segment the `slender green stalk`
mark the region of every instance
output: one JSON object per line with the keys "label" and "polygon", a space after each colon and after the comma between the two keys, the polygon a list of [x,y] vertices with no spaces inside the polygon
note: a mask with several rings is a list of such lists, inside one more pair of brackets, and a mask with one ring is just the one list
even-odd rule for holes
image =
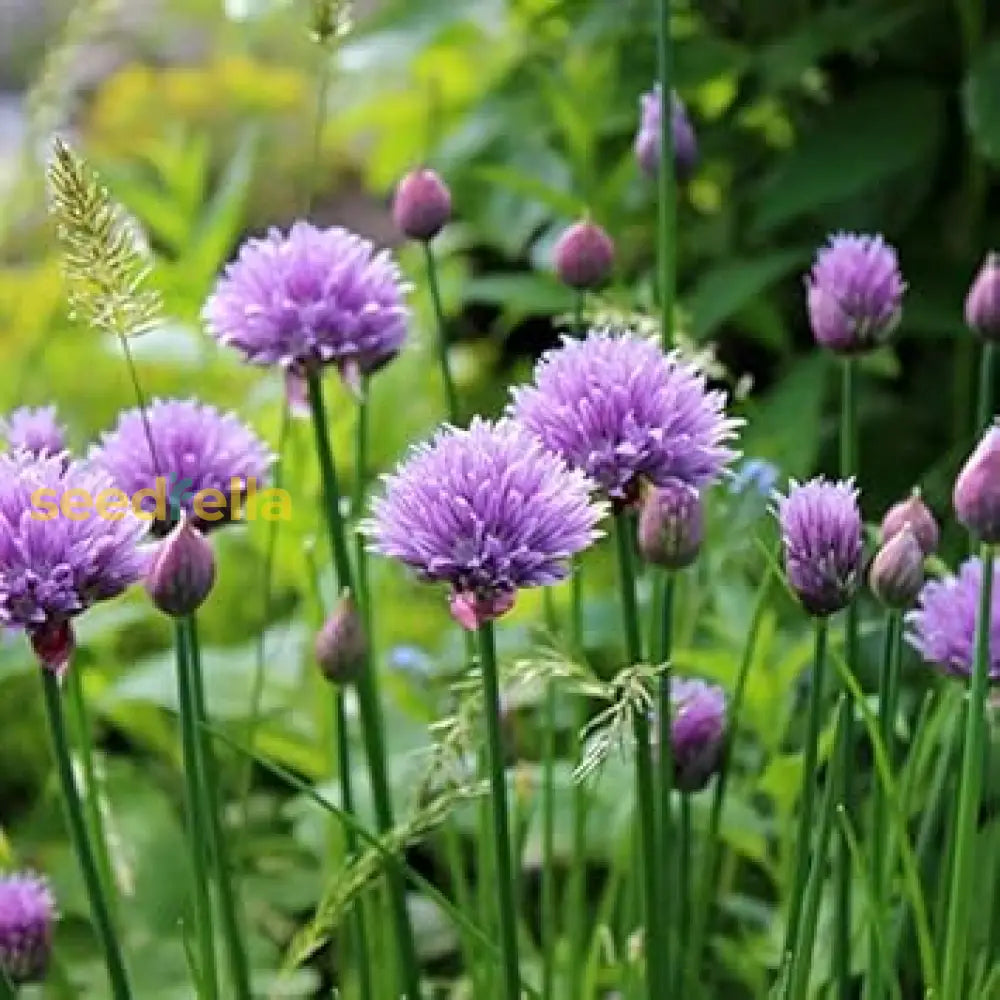
{"label": "slender green stalk", "polygon": [[180,629],[186,640],[191,683],[191,696],[196,718],[198,763],[209,835],[210,855],[214,866],[219,899],[222,927],[226,942],[233,996],[239,1000],[251,1000],[251,987],[247,956],[244,944],[239,900],[234,886],[227,838],[222,815],[223,804],[219,788],[218,769],[210,734],[196,616],[192,615],[180,623]]}
{"label": "slender green stalk", "polygon": [[555,682],[550,679],[546,686],[544,721],[543,788],[543,852],[542,875],[542,932],[543,963],[542,994],[543,1000],[552,1000],[554,987],[555,961],[558,939],[558,927],[555,885],[555,786],[554,775],[556,752],[557,701]]}
{"label": "slender green stalk", "polygon": [[91,725],[82,683],[82,670],[76,668],[69,671],[67,677],[67,694],[73,718],[77,749],[83,772],[84,806],[91,837],[104,887],[105,895],[114,918],[116,905],[115,883],[101,801],[101,791],[95,761],[91,732]]}
{"label": "slender green stalk", "polygon": [[[650,1000],[660,1000],[665,994],[662,976],[663,944],[663,924],[659,902],[661,884],[656,809],[656,788],[648,717],[644,712],[633,712],[633,734],[635,742],[636,808],[639,814],[639,838],[641,863],[638,874],[641,881],[643,922],[646,932],[645,953],[647,965],[647,992]],[[622,612],[628,662],[633,665],[641,662],[642,652],[635,584],[634,548],[630,523],[626,512],[619,511],[613,516],[619,566]]]}
{"label": "slender green stalk", "polygon": [[585,304],[585,292],[579,289],[574,296],[573,329],[574,335],[579,338],[583,337],[585,330],[584,314]]}
{"label": "slender green stalk", "polygon": [[58,679],[52,671],[42,669],[45,706],[53,749],[71,841],[75,851],[87,893],[98,936],[104,955],[114,1000],[130,1000],[132,995],[121,950],[89,837],[79,792],[73,770],[62,705]]}
{"label": "slender green stalk", "polygon": [[445,400],[448,420],[454,425],[459,419],[458,400],[450,365],[448,350],[448,338],[439,285],[435,257],[429,240],[423,243],[429,291],[438,330],[437,343],[437,353]]}
{"label": "slender green stalk", "polygon": [[951,886],[944,954],[942,1000],[960,1000],[964,995],[963,975],[968,944],[968,929],[973,883],[977,821],[982,789],[982,778],[986,731],[984,710],[988,690],[990,667],[990,627],[992,603],[994,548],[985,543],[981,548],[982,568],[982,583],[977,621],[974,666],[970,687],[958,804],[956,815],[955,852],[951,876]]}
{"label": "slender green stalk", "polygon": [[676,281],[676,255],[677,233],[676,188],[671,106],[672,94],[672,57],[670,33],[670,0],[657,0],[657,57],[662,106],[660,118],[660,163],[658,175],[658,257],[660,298],[661,336],[665,350],[673,346],[673,316]]}
{"label": "slender green stalk", "polygon": [[[836,806],[835,801],[840,777],[838,773],[841,761],[834,757],[824,793],[808,877],[802,888],[802,924],[795,947],[785,955],[791,958],[791,971],[785,996],[787,1000],[805,1000],[810,974],[822,890],[823,876]],[[811,828],[806,833],[807,844],[804,853],[809,854],[808,841],[812,834]],[[844,718],[844,714],[837,711],[838,730]]]}
{"label": "slender green stalk", "polygon": [[[869,1000],[882,1000],[884,989],[883,975],[884,971],[883,949],[884,928],[889,925],[888,894],[890,875],[888,869],[888,820],[884,793],[880,783],[876,782],[873,791],[872,848],[872,894],[875,908],[870,920],[869,973],[866,989]],[[891,610],[886,614],[885,643],[879,689],[879,730],[892,767],[891,749],[894,735],[895,716],[893,691],[898,687],[898,677],[900,666],[902,618],[899,612]]]}
{"label": "slender green stalk", "polygon": [[[568,888],[568,922],[570,931],[569,997],[581,997],[587,945],[588,918],[587,911],[587,825],[588,799],[586,783],[582,780],[574,782],[572,803],[573,817],[572,856],[573,863]],[[585,661],[583,629],[583,585],[581,565],[578,557],[574,562],[573,573],[571,579],[570,644],[573,655],[580,663]],[[573,738],[573,760],[581,760],[583,752],[583,733],[588,721],[587,702],[581,697],[578,707]]]}
{"label": "slender green stalk", "polygon": [[168,470],[164,470],[159,460],[148,417],[148,405],[138,377],[138,373],[130,347],[129,340],[126,336],[120,336],[120,340],[129,377],[136,400],[141,422],[153,465],[158,475],[164,475]]}
{"label": "slender green stalk", "polygon": [[[851,856],[848,839],[842,827],[838,831],[835,864],[834,934],[832,958],[837,997],[841,1000],[850,1000],[850,941],[852,898]],[[843,478],[857,476],[859,469],[858,458],[857,405],[857,361],[849,357],[842,362],[842,379],[840,449],[841,474]],[[856,812],[854,772],[852,757],[854,745],[854,724],[853,709],[849,699],[842,699],[834,752],[839,758],[839,779],[842,784],[837,801],[846,808],[848,819],[852,820]],[[845,648],[847,665],[853,674],[857,671],[858,611],[856,600],[847,606],[845,617]]]}
{"label": "slender green stalk", "polygon": [[198,718],[186,626],[184,621],[178,619],[175,623],[175,648],[177,663],[178,699],[185,787],[185,806],[187,834],[192,883],[192,901],[200,987],[199,995],[214,1000],[219,997],[219,993],[211,903],[209,891],[210,877],[207,848],[210,843],[211,829],[203,796],[199,743]]}
{"label": "slender green stalk", "polygon": [[498,900],[500,937],[503,971],[503,1000],[519,1000],[520,992],[518,950],[514,889],[503,745],[500,716],[501,706],[493,624],[485,621],[478,630],[478,645],[484,692],[484,709],[486,720],[493,851],[496,878],[492,888]]}
{"label": "slender green stalk", "polygon": [[716,889],[721,816],[728,788],[734,747],[740,725],[748,677],[755,655],[757,639],[763,619],[774,574],[773,569],[769,566],[757,592],[746,641],[744,644],[734,692],[728,708],[726,724],[726,740],[714,791],[705,843],[705,856],[703,875],[698,894],[688,960],[687,982],[697,982],[704,940],[709,928],[709,920]]}
{"label": "slender green stalk", "polygon": [[0,968],[0,1000],[17,1000],[18,989],[9,979],[4,971]]}
{"label": "slender green stalk", "polygon": [[[354,589],[344,521],[340,508],[340,490],[329,433],[321,380],[318,372],[312,370],[307,378],[309,400],[323,490],[325,521],[339,589],[350,591]],[[394,824],[386,761],[384,729],[376,674],[369,661],[363,667],[356,687],[362,725],[362,733],[376,818],[380,832],[389,832]],[[405,889],[398,865],[391,865],[387,874],[388,886],[405,993],[409,1000],[420,1000],[419,967],[405,897]]]}
{"label": "slender green stalk", "polygon": [[[671,697],[671,672],[668,666],[660,675],[658,685],[659,758],[657,790],[659,833],[658,855],[661,860],[659,911],[665,927],[661,972],[664,984],[674,983],[674,973],[680,974],[682,949],[674,945],[679,939],[682,928],[675,918],[682,915],[673,913],[675,893],[670,883],[670,860],[673,855],[673,831],[672,796],[674,785],[674,767],[671,734],[673,707]],[[668,664],[672,655],[674,606],[676,576],[672,573],[661,573],[658,612],[654,659],[657,664]]]}
{"label": "slender green stalk", "polygon": [[692,900],[691,896],[693,865],[693,835],[690,794],[682,793],[680,797],[680,815],[677,857],[677,878],[676,883],[678,899],[677,925],[677,953],[680,958],[677,964],[672,996],[684,996],[685,990],[683,956],[686,956],[691,932],[691,916]]}
{"label": "slender green stalk", "polygon": [[[460,836],[460,831],[453,817],[444,824],[442,834],[450,884],[454,895],[455,905],[459,912],[466,915],[473,914],[472,896]],[[460,936],[463,966],[471,984],[472,996],[477,997],[483,995],[483,988],[479,973],[480,969],[473,941],[469,934],[463,930]]]}
{"label": "slender green stalk", "polygon": [[[825,682],[825,672],[828,625],[826,618],[817,618],[815,622],[815,644],[807,726],[803,760],[803,772],[798,831],[796,839],[796,859],[784,953],[793,957],[797,954],[803,900],[809,871],[810,849],[810,838],[812,831],[819,738]],[[842,720],[838,720],[838,736],[841,728]]]}
{"label": "slender green stalk", "polygon": [[977,406],[977,417],[976,438],[986,430],[993,420],[994,412],[994,388],[995,378],[996,344],[990,340],[985,340],[982,345],[980,361],[979,382]]}

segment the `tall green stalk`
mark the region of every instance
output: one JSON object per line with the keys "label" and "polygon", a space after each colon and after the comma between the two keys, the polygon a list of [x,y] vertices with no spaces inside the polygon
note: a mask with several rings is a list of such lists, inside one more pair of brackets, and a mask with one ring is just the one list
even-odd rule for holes
{"label": "tall green stalk", "polygon": [[203,776],[199,741],[198,716],[190,652],[185,621],[178,619],[175,623],[175,648],[185,793],[186,829],[191,869],[193,917],[198,960],[199,996],[214,1000],[220,996],[219,992],[211,902],[209,888],[211,879],[208,862],[208,851],[212,834],[203,789]]}
{"label": "tall green stalk", "polygon": [[[585,781],[580,780],[573,783],[572,814],[573,818],[572,851],[572,865],[567,894],[568,919],[570,943],[569,996],[580,997],[586,960],[588,922],[587,915],[587,832],[588,797]],[[586,658],[583,630],[583,582],[580,561],[578,556],[574,561],[571,580],[570,645],[573,657],[583,664]],[[583,752],[583,734],[588,721],[587,701],[580,697],[575,723],[573,745],[573,760],[581,760]]]}
{"label": "tall green stalk", "polygon": [[994,558],[994,547],[985,543],[981,548],[982,582],[977,620],[974,665],[970,688],[961,770],[959,797],[956,815],[955,847],[944,954],[942,1000],[960,1000],[965,996],[963,981],[968,942],[968,929],[973,887],[977,822],[981,796],[986,735],[985,704],[988,691],[990,668],[990,643]]}
{"label": "tall green stalk", "polygon": [[[799,941],[803,899],[808,878],[818,756],[818,747],[824,692],[828,623],[825,618],[816,618],[815,623],[815,645],[811,678],[808,717],[803,759],[803,778],[800,801],[799,820],[796,842],[796,857],[784,951],[785,958],[794,958]],[[838,722],[838,736],[842,722],[841,718]]]}
{"label": "tall green stalk", "polygon": [[200,644],[196,618],[192,615],[180,623],[178,642],[183,632],[186,641],[192,698],[197,727],[198,765],[204,809],[207,819],[211,859],[217,884],[223,933],[225,938],[230,971],[232,993],[236,1000],[251,1000],[251,989],[247,955],[244,945],[240,906],[233,880],[229,848],[222,814],[223,804],[219,788],[218,769],[211,738],[201,661]]}
{"label": "tall green stalk", "polygon": [[[850,940],[852,901],[852,862],[849,840],[845,828],[841,826],[838,833],[835,860],[835,883],[833,965],[838,1000],[850,1000]],[[844,479],[858,475],[857,386],[857,361],[849,356],[842,363],[840,450],[841,475]],[[839,757],[838,779],[842,786],[838,794],[838,804],[844,806],[849,820],[855,815],[855,789],[853,761],[854,735],[853,707],[849,698],[843,698],[840,705],[834,753]],[[857,673],[858,607],[855,599],[847,605],[845,617],[845,657],[851,674]]]}
{"label": "tall green stalk", "polygon": [[[661,1000],[666,994],[662,977],[663,945],[664,935],[659,901],[661,881],[656,809],[657,799],[648,716],[637,710],[633,715],[633,734],[635,743],[636,809],[639,815],[639,838],[641,863],[639,870],[642,892],[643,922],[646,934],[645,951],[647,967],[647,994],[650,1000]],[[636,587],[634,548],[631,526],[627,513],[619,511],[614,514],[614,529],[619,567],[622,615],[628,663],[634,665],[641,662],[642,654]]]}
{"label": "tall green stalk", "polygon": [[993,420],[994,412],[994,393],[996,350],[996,343],[990,340],[984,340],[981,350],[978,394],[977,405],[977,424],[975,436],[976,440],[987,429]]}
{"label": "tall green stalk", "polygon": [[543,825],[542,900],[541,904],[543,964],[542,993],[543,1000],[552,1000],[554,987],[556,953],[558,940],[558,925],[556,901],[555,868],[555,775],[557,712],[556,683],[552,678],[546,682],[544,718],[543,781]]}
{"label": "tall green stalk", "polygon": [[79,864],[106,964],[113,1000],[131,1000],[132,995],[122,953],[89,837],[81,800],[72,765],[58,679],[52,671],[42,669],[45,708],[71,841]]}
{"label": "tall green stalk", "polygon": [[672,572],[659,573],[658,629],[655,635],[654,661],[659,665],[667,665],[660,675],[658,682],[658,724],[659,728],[657,797],[658,809],[658,852],[661,862],[659,906],[665,928],[662,958],[662,975],[664,984],[673,984],[675,971],[680,974],[683,951],[679,946],[675,947],[681,931],[681,925],[677,922],[673,904],[675,893],[671,881],[671,862],[674,838],[672,808],[672,796],[674,785],[674,767],[671,734],[673,708],[671,696],[671,673],[669,662],[672,655],[674,604],[676,577]]}
{"label": "tall green stalk", "polygon": [[[885,933],[890,921],[888,891],[890,879],[888,849],[889,836],[887,806],[881,782],[876,781],[873,790],[872,847],[872,892],[875,911],[871,916],[869,949],[870,955],[866,992],[869,1000],[882,1000],[885,987],[883,980],[885,964],[882,953]],[[891,751],[894,736],[895,710],[895,693],[898,689],[902,638],[902,616],[898,611],[890,610],[886,614],[884,651],[879,687],[879,731],[892,768],[893,758]]]}
{"label": "tall green stalk", "polygon": [[[341,494],[329,432],[321,378],[319,372],[311,371],[307,376],[308,395],[323,489],[325,521],[339,589],[354,592],[354,584],[343,516],[340,507]],[[386,761],[384,729],[376,673],[368,661],[362,668],[356,687],[362,724],[362,731],[377,825],[382,833],[392,830],[394,824]],[[420,1000],[419,969],[405,895],[405,888],[398,865],[389,867],[387,879],[405,995],[411,1000]]]}
{"label": "tall green stalk", "polygon": [[484,693],[484,710],[487,732],[487,766],[490,788],[490,807],[496,879],[493,888],[498,900],[500,941],[503,973],[503,1000],[520,1000],[520,988],[517,933],[514,889],[501,718],[500,693],[493,626],[491,622],[484,622],[478,629],[478,646]]}
{"label": "tall green stalk", "polygon": [[670,0],[657,0],[657,53],[658,73],[661,89],[660,137],[660,159],[658,175],[658,255],[661,331],[664,348],[669,350],[673,345],[673,314],[676,284],[676,254],[677,232],[676,185],[671,107],[673,66],[670,33]]}
{"label": "tall green stalk", "polygon": [[436,349],[446,406],[447,417],[450,423],[457,424],[459,418],[458,399],[449,359],[447,329],[440,292],[435,255],[429,241],[423,241],[423,246],[428,284],[437,328]]}

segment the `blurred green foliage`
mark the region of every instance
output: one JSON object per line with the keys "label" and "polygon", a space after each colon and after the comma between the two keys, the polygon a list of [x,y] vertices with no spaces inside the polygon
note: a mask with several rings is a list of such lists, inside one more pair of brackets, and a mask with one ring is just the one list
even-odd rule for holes
{"label": "blurred green foliage", "polygon": [[[916,481],[945,516],[952,475],[970,440],[976,347],[962,324],[962,296],[985,250],[1000,241],[994,171],[1000,159],[1000,9],[985,0],[707,0],[675,3],[676,87],[693,112],[702,164],[680,194],[680,326],[695,345],[712,345],[733,387],[746,384],[744,452],[777,464],[781,477],[805,476],[831,462],[833,365],[811,349],[800,284],[814,248],[834,228],[881,231],[898,247],[910,289],[897,342],[866,362],[861,418],[864,509],[871,520]],[[318,220],[343,222],[392,241],[384,201],[400,173],[426,160],[452,185],[457,218],[437,243],[463,409],[497,413],[533,355],[553,341],[572,303],[547,269],[559,229],[585,211],[611,230],[620,249],[616,281],[593,308],[649,312],[655,247],[655,195],[631,160],[639,96],[654,80],[652,5],[648,0],[384,0],[335,51],[328,116],[321,130]],[[169,323],[134,344],[144,384],[150,395],[193,395],[238,410],[276,445],[284,387],[276,374],[243,368],[201,332],[198,313],[216,275],[243,235],[301,214],[312,173],[311,146],[319,54],[307,35],[305,2],[174,0],[155,24],[113,34],[123,58],[84,95],[58,85],[69,70],[86,65],[108,25],[82,19],[31,106],[36,119],[66,127],[149,236]],[[114,848],[140,996],[181,1000],[183,883],[173,671],[167,628],[136,593],[82,619],[79,663],[97,720]],[[310,566],[325,566],[308,429],[293,420],[284,454],[284,477],[296,500],[296,516],[278,534],[270,621],[264,621],[265,523],[218,534],[219,583],[203,616],[211,710],[236,737],[245,739],[257,668],[264,667],[258,752],[327,787],[333,770],[329,698],[309,659],[310,636],[331,596]],[[791,877],[790,817],[801,776],[795,725],[810,642],[787,597],[774,587],[754,654],[734,792],[726,813],[723,918],[714,948],[726,996],[763,997],[781,940],[780,908]],[[44,203],[39,147],[5,151],[7,196],[0,206],[0,350],[2,406],[55,401],[80,453],[131,399],[118,345],[70,322]],[[51,872],[60,898],[60,970],[41,996],[100,995],[83,896],[63,834],[37,701],[37,676],[21,641],[0,647],[0,818],[9,856]],[[253,955],[263,983],[335,872],[328,821],[315,806],[231,754],[224,756],[234,838],[253,930]],[[396,798],[403,807],[425,762],[428,723],[449,708],[448,684],[462,666],[462,648],[437,593],[378,560],[371,565]],[[677,668],[733,685],[763,564],[759,544],[774,545],[763,499],[752,490],[716,496],[708,554],[682,584]],[[413,283],[413,347],[372,383],[373,471],[384,470],[437,423],[442,407],[431,351],[434,330],[418,253],[398,248]],[[587,648],[598,670],[610,675],[620,661],[612,567],[601,551],[586,557]],[[594,864],[620,871],[631,807],[622,765],[613,760],[599,779],[590,839]],[[528,815],[525,862],[539,860],[534,696],[512,709],[516,796]],[[538,636],[540,599],[527,593],[501,634],[503,657],[530,656]],[[350,486],[354,402],[339,389],[331,394],[334,441]],[[310,996],[325,976],[321,962],[281,980],[276,996]],[[451,933],[429,916],[420,925],[429,957],[453,952]],[[880,638],[874,612],[865,619],[862,679],[872,681]],[[909,674],[910,716],[933,681],[912,661]],[[931,759],[914,764],[913,787],[930,782]],[[433,873],[433,842],[414,859]],[[816,980],[829,965],[821,932]],[[560,796],[569,794],[569,766],[559,769]]]}

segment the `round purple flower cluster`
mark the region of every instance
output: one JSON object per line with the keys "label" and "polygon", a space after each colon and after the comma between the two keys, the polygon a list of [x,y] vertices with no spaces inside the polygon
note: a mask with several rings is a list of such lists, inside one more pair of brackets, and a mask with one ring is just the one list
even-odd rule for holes
{"label": "round purple flower cluster", "polygon": [[467,430],[447,427],[429,443],[417,446],[395,473],[384,478],[386,495],[373,501],[373,519],[365,526],[375,552],[402,560],[427,580],[448,582],[452,587],[452,614],[470,629],[509,610],[519,588],[547,585],[566,577],[568,560],[598,537],[597,526],[605,507],[589,498],[590,483],[582,473],[570,469],[525,428],[507,419],[494,424],[476,417]]}
{"label": "round purple flower cluster", "polygon": [[56,507],[65,507],[65,495],[74,490],[92,498],[114,486],[109,474],[83,463],[66,464],[60,456],[37,458],[24,451],[0,456],[0,623],[25,630],[44,664],[57,671],[64,669],[72,650],[71,619],[97,602],[117,596],[140,577],[145,562],[137,546],[149,527],[128,508],[116,519],[102,517],[92,510],[72,517],[64,516]]}
{"label": "round purple flower cluster", "polygon": [[[91,460],[111,476],[115,485],[132,498],[140,490],[155,489],[158,479],[164,479],[168,505],[185,511],[199,529],[205,530],[227,524],[234,495],[243,493],[252,480],[258,488],[266,479],[273,455],[263,441],[234,415],[193,400],[154,400],[144,415],[138,408],[122,413],[114,430],[103,435],[99,446],[92,451]],[[197,517],[193,505],[194,496],[208,490],[218,490],[227,499],[222,518],[208,521]],[[154,534],[164,534],[179,512],[173,508],[164,519],[157,518],[153,526]],[[141,503],[145,510],[153,512],[157,498],[150,496]]]}
{"label": "round purple flower cluster", "polygon": [[[927,582],[919,595],[917,607],[907,615],[907,640],[927,661],[937,665],[951,675],[969,677],[973,668],[976,625],[982,580],[982,562],[977,558],[971,558],[962,564],[956,575]],[[1000,566],[994,568],[990,633],[990,678],[1000,682]]]}
{"label": "round purple flower cluster", "polygon": [[336,367],[348,385],[356,388],[362,375],[375,371],[399,353],[405,340],[408,317],[399,269],[387,251],[377,252],[371,242],[342,228],[320,229],[299,220],[286,235],[278,230],[244,244],[236,261],[229,264],[203,312],[209,330],[222,343],[238,349],[252,364],[277,365],[300,374],[329,365]]}
{"label": "round purple flower cluster", "polygon": [[634,502],[642,479],[661,486],[674,479],[698,489],[716,482],[736,453],[726,445],[734,438],[739,422],[725,416],[725,394],[707,389],[705,375],[675,354],[665,355],[656,343],[631,335],[594,330],[583,342],[567,338],[561,347],[546,353],[536,367],[534,384],[513,389],[511,413],[572,467],[584,471],[613,501]]}
{"label": "round purple flower cluster", "polygon": [[37,408],[23,407],[16,409],[0,422],[0,431],[6,438],[9,450],[14,451],[22,450],[35,455],[53,455],[63,452],[66,446],[65,439],[65,430],[58,420],[55,405]]}
{"label": "round purple flower cluster", "polygon": [[38,981],[44,978],[52,948],[52,937],[56,911],[55,899],[45,879],[29,872],[0,876],[0,971],[14,984]]}
{"label": "round purple flower cluster", "polygon": [[828,616],[840,610],[848,604],[859,583],[863,551],[862,522],[853,481],[831,483],[821,477],[804,484],[792,482],[788,495],[777,497],[777,514],[780,524],[788,583],[808,612],[817,616]]}
{"label": "round purple flower cluster", "polygon": [[727,705],[725,693],[721,688],[699,679],[676,679],[671,680],[670,691],[672,709],[671,724],[671,742],[676,786],[680,791],[689,793],[701,790],[718,767],[723,749],[726,724]]}

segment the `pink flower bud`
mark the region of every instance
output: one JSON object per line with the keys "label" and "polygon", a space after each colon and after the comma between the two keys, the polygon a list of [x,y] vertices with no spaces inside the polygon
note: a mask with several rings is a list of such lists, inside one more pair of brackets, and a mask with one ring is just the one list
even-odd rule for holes
{"label": "pink flower bud", "polygon": [[614,262],[614,243],[606,232],[600,226],[585,220],[574,224],[563,232],[556,244],[554,252],[555,271],[561,282],[573,288],[582,290],[597,288],[604,284],[611,275]]}
{"label": "pink flower bud", "polygon": [[1000,426],[994,425],[986,433],[966,463],[956,481],[953,493],[953,504],[959,521],[971,532],[985,542],[993,544],[1000,541]]}
{"label": "pink flower bud", "polygon": [[939,531],[937,523],[932,513],[922,499],[920,490],[915,488],[907,499],[894,505],[887,511],[881,526],[881,540],[884,545],[907,525],[911,528],[925,556],[929,556],[936,551],[939,541]]}
{"label": "pink flower bud", "polygon": [[148,565],[145,583],[146,588],[155,606],[161,611],[173,617],[184,617],[196,611],[206,600],[215,582],[215,561],[211,546],[198,529],[194,527],[185,515],[158,546]]}
{"label": "pink flower bud", "polygon": [[328,680],[337,684],[349,684],[358,680],[365,666],[368,652],[368,643],[363,622],[352,597],[346,591],[316,636],[315,645],[315,655],[321,671]]}
{"label": "pink flower bud", "polygon": [[640,554],[649,562],[674,570],[683,569],[695,560],[701,547],[703,536],[703,504],[698,490],[677,479],[663,486],[649,489],[643,500],[639,516],[637,538]]}
{"label": "pink flower bud", "polygon": [[1000,340],[1000,256],[990,252],[971,286],[965,302],[965,323],[985,340]]}
{"label": "pink flower bud", "polygon": [[422,168],[405,175],[397,187],[392,208],[393,218],[398,229],[409,238],[420,241],[428,241],[437,235],[450,218],[452,205],[450,192],[438,174],[430,169]]}
{"label": "pink flower bud", "polygon": [[912,605],[921,591],[924,580],[923,566],[925,555],[912,527],[907,523],[883,544],[873,560],[869,573],[869,584],[873,593],[887,607],[902,610]]}

